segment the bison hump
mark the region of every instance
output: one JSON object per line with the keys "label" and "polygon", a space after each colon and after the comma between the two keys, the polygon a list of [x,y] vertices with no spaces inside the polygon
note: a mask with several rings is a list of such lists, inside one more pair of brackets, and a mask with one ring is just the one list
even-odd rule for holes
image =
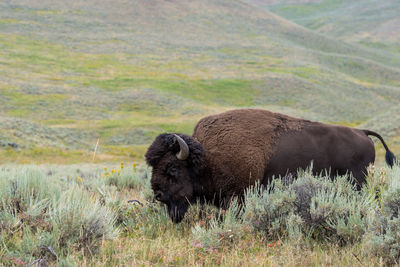
{"label": "bison hump", "polygon": [[[236,191],[236,187],[247,186],[262,178],[269,159],[273,153],[274,145],[278,137],[285,132],[290,131],[299,131],[307,121],[268,111],[255,109],[242,109],[229,111],[219,114],[206,117],[200,120],[195,129],[193,135],[204,147],[207,161],[213,172],[214,180],[228,181],[237,185],[232,190]],[[244,188],[238,188],[239,192]]]}

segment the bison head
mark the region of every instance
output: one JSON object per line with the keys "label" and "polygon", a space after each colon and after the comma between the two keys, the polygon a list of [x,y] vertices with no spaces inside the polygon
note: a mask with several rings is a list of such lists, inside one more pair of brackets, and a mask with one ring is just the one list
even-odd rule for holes
{"label": "bison head", "polygon": [[196,184],[198,184],[200,171],[203,167],[204,155],[204,150],[201,144],[189,136],[180,134],[161,134],[155,140],[149,148],[145,156],[147,162],[152,168],[152,172],[151,185],[154,193],[154,197],[159,201],[167,205],[169,214],[171,218],[174,222],[180,222],[183,218],[191,202],[195,200],[196,196],[195,191]]}

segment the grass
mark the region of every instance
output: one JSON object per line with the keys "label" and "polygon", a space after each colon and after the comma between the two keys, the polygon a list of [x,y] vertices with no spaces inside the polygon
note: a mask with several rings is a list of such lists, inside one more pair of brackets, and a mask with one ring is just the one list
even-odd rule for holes
{"label": "grass", "polygon": [[271,10],[285,17],[288,17],[292,19],[298,19],[317,14],[319,14],[324,11],[331,10],[337,8],[342,5],[344,1],[340,0],[327,0],[329,1],[313,2],[300,5],[281,5],[271,8]]}
{"label": "grass", "polygon": [[[0,126],[0,137],[5,142],[18,144],[19,150],[10,151],[8,147],[0,148],[3,161],[43,162],[47,160],[74,163],[78,161],[88,162],[95,143],[100,138],[100,151],[108,151],[98,159],[115,160],[132,156],[132,160],[140,159],[144,149],[134,152],[123,152],[124,156],[118,157],[116,151],[125,151],[149,144],[156,135],[165,131],[190,133],[198,120],[207,115],[237,107],[257,107],[284,112],[291,109],[292,114],[324,122],[335,122],[356,127],[372,121],[374,117],[384,118],[383,123],[389,127],[394,124],[390,117],[383,117],[382,112],[399,105],[399,72],[396,58],[382,51],[392,51],[393,45],[367,46],[383,50],[379,52],[362,49],[359,43],[344,43],[299,27],[279,17],[238,2],[210,0],[200,5],[193,2],[177,4],[159,3],[157,20],[148,20],[149,9],[145,4],[134,7],[117,2],[113,8],[98,4],[96,13],[90,3],[80,3],[78,8],[61,7],[59,2],[12,6],[5,3],[1,7],[0,58],[0,70],[3,77],[0,81],[0,115],[3,122]],[[324,1],[299,6],[303,15],[323,14],[330,8],[340,8],[347,3],[336,1]],[[116,22],[122,17],[128,23],[121,25]],[[105,21],[105,13],[114,19]],[[158,25],[167,25],[167,30]]]}
{"label": "grass", "polygon": [[[298,264],[317,265],[351,265],[366,264],[376,266],[390,262],[390,255],[375,254],[370,239],[355,239],[349,243],[340,244],[329,239],[319,239],[310,235],[303,235],[299,239],[292,235],[271,238],[258,231],[262,225],[249,223],[255,214],[264,218],[263,212],[254,214],[251,209],[265,205],[265,197],[270,198],[269,205],[283,205],[282,212],[289,206],[289,202],[279,201],[278,195],[289,191],[280,185],[276,185],[272,191],[265,191],[263,197],[249,190],[248,198],[252,204],[241,211],[234,205],[226,212],[222,212],[211,206],[192,206],[183,222],[179,224],[172,223],[163,207],[153,202],[148,180],[148,171],[144,166],[128,163],[116,165],[63,165],[31,166],[5,165],[0,170],[0,193],[2,201],[0,205],[0,216],[8,216],[0,227],[0,256],[1,262],[7,265],[21,265],[40,260],[50,264],[86,266],[167,265],[181,266],[194,265],[213,265],[234,266],[243,264],[251,266],[270,265],[298,266]],[[317,192],[312,201],[325,201],[325,208],[339,204],[344,208],[351,207],[353,214],[359,207],[370,216],[375,216],[373,211],[364,210],[366,202],[371,201],[370,206],[386,203],[378,208],[390,206],[394,199],[398,199],[398,183],[399,167],[395,166],[393,170],[386,168],[370,168],[369,185],[363,194],[375,194],[381,192],[376,200],[352,190],[350,185],[343,178],[334,184],[329,180],[303,177],[290,188],[297,190],[311,181],[326,187],[326,191]],[[331,188],[338,194],[332,198],[326,198],[319,194],[324,192],[329,195]],[[17,214],[8,212],[5,208],[14,206],[19,201]],[[365,198],[364,205],[350,199]],[[46,247],[50,247],[58,257],[54,258]],[[363,232],[353,232],[359,237],[364,237]],[[133,199],[138,200],[140,204],[126,202]],[[106,231],[102,234],[96,235],[96,231]],[[345,204],[341,203],[346,199],[351,200]],[[86,226],[80,231],[78,225]],[[94,231],[85,233],[86,228]],[[314,226],[328,226],[321,223]],[[310,224],[302,224],[306,229]],[[344,212],[339,209],[333,212]],[[75,216],[68,215],[71,211]]]}
{"label": "grass", "polygon": [[[398,249],[391,234],[396,234],[398,221],[387,208],[392,206],[398,194],[389,188],[397,188],[398,170],[378,169],[370,176],[369,194],[380,192],[376,209],[386,215],[387,233],[379,232],[379,221],[372,214],[369,235],[364,234],[366,228],[356,227],[350,231],[342,223],[338,236],[349,235],[353,243],[345,245],[315,237],[324,233],[337,218],[330,218],[328,223],[317,225],[318,233],[298,235],[295,229],[311,233],[306,224],[298,225],[299,219],[293,210],[290,218],[282,219],[281,234],[268,239],[264,229],[255,231],[254,225],[236,216],[239,210],[232,208],[226,213],[209,206],[193,205],[183,223],[176,225],[172,223],[163,207],[154,202],[149,185],[149,170],[142,164],[145,151],[155,136],[163,132],[178,132],[191,134],[195,124],[202,117],[238,107],[258,107],[318,121],[374,130],[381,134],[393,152],[400,158],[399,88],[400,66],[398,34],[390,20],[398,18],[399,6],[393,2],[367,1],[354,2],[332,0],[292,4],[280,0],[272,7],[261,1],[159,1],[153,5],[144,2],[135,4],[117,0],[111,4],[79,1],[68,7],[60,1],[31,1],[24,3],[0,3],[0,163],[0,238],[0,265],[20,266],[32,263],[66,266],[221,265],[230,266],[367,265],[380,266],[394,262]],[[265,203],[282,204],[276,191],[267,202],[257,195],[252,199],[263,215]],[[337,200],[317,202],[339,214],[341,210],[333,208],[332,203],[360,204],[364,201],[341,201]],[[376,139],[377,165],[383,165],[385,151]],[[29,164],[47,164],[39,166],[11,165],[6,162]],[[359,226],[365,223],[354,215],[351,220]],[[99,144],[94,157],[94,147],[98,140]],[[253,218],[248,206],[247,218]]]}
{"label": "grass", "polygon": [[246,106],[252,104],[252,100],[254,93],[253,85],[256,81],[230,79],[208,80],[160,79],[155,78],[149,79],[121,78],[116,78],[111,80],[103,80],[93,82],[93,85],[103,89],[120,90],[134,87],[139,88],[149,88],[175,94],[179,96],[205,104],[211,105],[216,104],[234,106]]}
{"label": "grass", "polygon": [[[3,162],[16,162],[22,164],[54,164],[61,163],[76,164],[85,162],[88,163],[111,162],[118,161],[131,161],[144,162],[143,156],[148,147],[144,145],[124,146],[116,146],[106,145],[101,148],[101,151],[97,151],[95,159],[93,161],[93,151],[81,150],[64,150],[59,148],[49,147],[33,147],[28,149],[24,149],[20,151],[10,148],[0,149],[0,160]],[[96,145],[94,140],[93,147]]]}
{"label": "grass", "polygon": [[[149,144],[158,133],[165,131],[191,133],[198,119],[206,115],[231,108],[256,106],[269,109],[269,104],[295,108],[302,112],[311,112],[319,115],[314,119],[331,122],[335,121],[356,126],[366,121],[384,107],[389,109],[398,104],[396,90],[381,90],[382,83],[387,87],[395,87],[396,71],[369,62],[365,64],[356,59],[350,61],[345,57],[340,61],[333,61],[331,56],[323,55],[324,67],[312,64],[292,66],[289,59],[266,56],[257,57],[262,50],[228,47],[218,50],[218,77],[207,78],[216,66],[209,64],[211,50],[195,57],[191,63],[184,56],[179,60],[147,55],[134,56],[126,54],[95,54],[70,50],[62,45],[14,34],[0,34],[2,68],[12,79],[0,85],[5,100],[1,115],[8,117],[9,124],[21,124],[46,134],[31,136],[32,131],[18,126],[11,135],[8,127],[3,130],[5,138],[19,144],[24,153],[17,158],[18,152],[2,152],[4,160],[26,162],[30,154],[44,158],[38,162],[44,162],[54,156],[53,149],[64,149],[65,143],[61,138],[61,128],[68,128],[68,144],[73,144],[74,153],[64,152],[56,158],[65,160],[74,154],[69,163],[77,162],[80,153],[82,161],[88,161],[86,156],[99,136],[104,146]],[[54,148],[42,149],[43,153],[36,153],[34,146],[48,146],[50,136],[57,136],[51,143]],[[196,69],[206,65],[207,69],[200,76]],[[138,153],[131,153],[136,161]],[[252,60],[243,60],[248,54]],[[336,81],[339,73],[341,80]]]}
{"label": "grass", "polygon": [[352,3],[338,0],[326,0],[324,1],[310,1],[295,4],[284,1],[275,2],[266,7],[275,13],[297,23],[320,33],[335,37],[348,42],[357,43],[370,48],[374,48],[382,52],[396,53],[396,60],[398,65],[398,53],[394,49],[399,39],[399,35],[394,26],[400,6],[394,2],[366,1],[360,1]]}

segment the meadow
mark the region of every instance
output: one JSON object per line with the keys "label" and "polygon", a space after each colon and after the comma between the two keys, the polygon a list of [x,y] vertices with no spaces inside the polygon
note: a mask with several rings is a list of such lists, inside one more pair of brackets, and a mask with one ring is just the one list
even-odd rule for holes
{"label": "meadow", "polygon": [[381,134],[394,154],[400,159],[400,54],[398,26],[400,6],[398,1],[280,0],[240,0],[164,1],[160,0],[104,1],[21,0],[0,2],[0,266],[46,266],[138,266],[223,265],[228,266],[369,265],[378,266],[399,264],[399,191],[400,167],[388,168],[384,166],[384,148],[376,141],[377,158],[375,167],[370,167],[368,185],[360,192],[355,192],[345,176],[331,182],[302,171],[298,181],[277,181],[266,192],[257,187],[248,190],[244,206],[233,205],[227,212],[211,206],[193,205],[182,224],[172,224],[163,206],[154,201],[149,184],[151,170],[145,165],[143,156],[148,146],[159,133],[168,132],[191,134],[197,121],[204,116],[236,108],[261,108],[311,120],[373,130]]}
{"label": "meadow", "polygon": [[[364,45],[367,39],[355,42],[339,40],[338,36],[323,34],[295,23],[297,17],[290,13],[283,13],[285,2],[266,8],[263,1],[178,1],[174,3],[158,1],[152,6],[141,0],[126,6],[123,1],[115,1],[112,6],[104,0],[96,4],[77,0],[71,7],[60,1],[24,1],[12,4],[4,1],[0,5],[0,161],[5,162],[34,163],[66,163],[93,162],[92,154],[98,139],[99,144],[95,163],[126,160],[142,161],[145,149],[154,137],[161,132],[180,132],[191,134],[193,127],[201,117],[233,108],[258,107],[313,120],[370,129],[381,132],[395,152],[399,149],[400,56],[391,49],[392,44],[382,37],[383,46]],[[328,1],[324,4],[303,4],[312,10],[309,16],[325,12],[334,7],[343,9],[347,4],[340,2],[333,5]],[[384,6],[396,10],[397,3]],[[372,2],[364,3],[367,7],[376,5]],[[382,17],[378,22],[385,23]]]}
{"label": "meadow", "polygon": [[347,177],[339,177],[334,181],[322,176],[312,176],[308,170],[300,172],[297,180],[274,180],[267,189],[255,186],[247,190],[244,205],[239,205],[235,201],[228,210],[223,211],[209,205],[192,205],[181,224],[172,223],[165,208],[154,200],[149,184],[149,170],[142,165],[120,163],[121,165],[101,168],[95,165],[66,165],[28,166],[16,168],[12,165],[3,166],[0,171],[0,218],[0,262],[5,266],[23,266],[27,264],[38,266],[145,266],[215,265],[236,266],[284,265],[291,266],[305,265],[376,266],[397,264],[400,256],[399,241],[400,166],[377,168],[370,166],[367,185],[360,192],[355,190]]}

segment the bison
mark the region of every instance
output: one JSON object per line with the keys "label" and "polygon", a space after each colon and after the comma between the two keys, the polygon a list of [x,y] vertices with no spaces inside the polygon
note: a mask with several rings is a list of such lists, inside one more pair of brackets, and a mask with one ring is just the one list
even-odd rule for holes
{"label": "bison", "polygon": [[190,204],[199,200],[213,203],[215,206],[227,205],[233,196],[242,196],[246,188],[258,182],[265,185],[274,177],[290,175],[295,176],[299,168],[306,168],[313,162],[313,172],[318,174],[325,170],[333,177],[349,173],[353,175],[355,184],[359,189],[365,182],[366,167],[375,160],[374,142],[367,136],[371,135],[379,138],[386,150],[386,161],[391,167],[396,159],[380,135],[372,131],[325,124],[291,117],[281,114],[259,109],[238,109],[203,118],[196,125],[192,136],[181,134],[160,134],[149,147],[145,156],[147,164],[152,167],[151,184],[155,199],[167,205],[169,215],[174,222],[181,222]]}

